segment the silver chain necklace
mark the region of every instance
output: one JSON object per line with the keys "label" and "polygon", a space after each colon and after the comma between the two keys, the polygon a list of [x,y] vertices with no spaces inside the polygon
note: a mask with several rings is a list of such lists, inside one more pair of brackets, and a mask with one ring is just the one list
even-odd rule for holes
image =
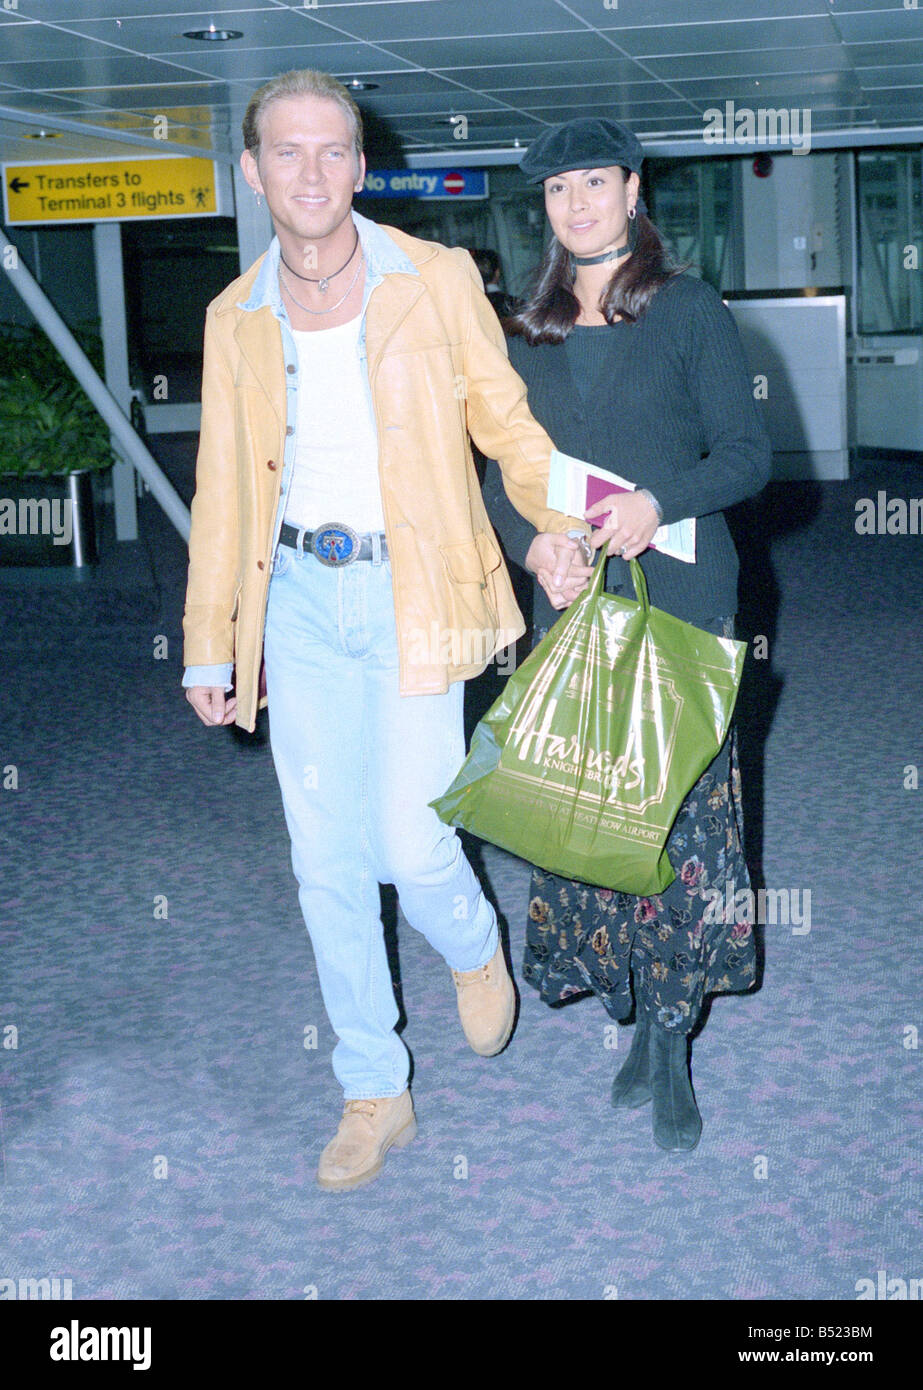
{"label": "silver chain necklace", "polygon": [[294,304],[305,312],[315,316],[322,316],[330,314],[342,305],[354,288],[363,264],[363,257],[361,253],[356,270],[348,288],[344,295],[332,307],[322,310],[314,310],[302,304],[295,297],[290,289],[282,278],[280,268],[280,283]]}

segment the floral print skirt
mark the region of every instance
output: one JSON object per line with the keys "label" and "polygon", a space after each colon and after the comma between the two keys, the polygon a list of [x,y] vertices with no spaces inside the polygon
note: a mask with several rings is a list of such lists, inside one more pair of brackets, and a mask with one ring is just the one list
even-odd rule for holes
{"label": "floral print skirt", "polygon": [[643,1002],[660,1025],[681,1034],[695,1027],[705,994],[748,990],[754,984],[756,961],[751,912],[740,905],[749,901],[750,880],[744,857],[739,768],[733,724],[724,745],[684,799],[667,841],[667,852],[677,877],[662,893],[647,898],[593,886],[535,869],[532,875],[523,975],[549,1005],[593,991],[613,1018],[624,1019],[631,1012],[631,975],[640,1007]]}

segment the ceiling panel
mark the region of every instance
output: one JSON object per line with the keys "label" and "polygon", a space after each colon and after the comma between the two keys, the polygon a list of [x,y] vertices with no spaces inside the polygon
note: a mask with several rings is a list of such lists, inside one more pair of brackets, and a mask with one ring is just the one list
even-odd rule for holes
{"label": "ceiling panel", "polygon": [[404,115],[448,115],[460,111],[470,116],[472,113],[490,111],[501,117],[508,108],[508,103],[500,102],[486,94],[450,90],[437,94],[406,94],[384,95],[377,93],[368,94],[363,101],[363,108],[382,116],[398,117]]}
{"label": "ceiling panel", "polygon": [[[380,85],[380,90],[360,94],[361,104],[371,104],[381,97],[391,94],[423,94],[442,93],[447,101],[455,98],[460,87],[467,88],[467,84],[458,81],[455,72],[450,76],[410,67],[394,71],[373,73],[367,70],[357,71],[356,76],[361,79],[368,78]],[[386,54],[385,59],[390,62],[395,61]],[[482,86],[470,90],[488,90]],[[491,98],[497,98],[497,94],[490,93]]]}
{"label": "ceiling panel", "polygon": [[562,94],[558,102],[528,109],[528,113],[552,124],[566,120],[603,114],[609,117],[632,124],[640,120],[656,120],[663,126],[668,126],[675,119],[687,126],[697,124],[701,130],[702,124],[698,111],[688,103],[682,101],[630,104],[612,103],[600,108],[599,103],[579,101],[580,92],[567,95]]}
{"label": "ceiling panel", "polygon": [[[115,130],[141,130],[152,112],[177,111],[176,128],[190,141],[208,137],[219,151],[236,155],[239,139],[237,111],[260,82],[291,67],[316,65],[344,79],[363,78],[377,86],[357,99],[409,151],[444,149],[448,158],[462,155],[447,116],[463,111],[470,120],[468,147],[508,148],[570,114],[598,111],[617,115],[645,135],[688,140],[691,152],[699,152],[703,110],[730,100],[741,106],[810,109],[814,128],[848,136],[851,129],[899,132],[923,122],[923,10],[906,9],[901,0],[611,0],[380,0],[321,0],[315,5],[286,0],[37,0],[19,0],[17,11],[0,10],[0,105],[52,119],[79,116],[100,135],[70,132],[54,147],[91,156],[114,145]],[[11,150],[53,148],[25,137],[35,128],[11,118],[0,122],[0,157],[9,159]],[[230,43],[189,41],[184,32],[213,23],[243,33]]]}
{"label": "ceiling panel", "polygon": [[0,106],[13,106],[24,111],[57,112],[67,115],[75,113],[80,114],[83,109],[83,103],[61,94],[34,93],[0,83]]}
{"label": "ceiling panel", "polygon": [[[856,67],[875,66],[887,66],[893,64],[923,64],[923,37],[913,40],[906,40],[900,43],[866,43],[851,45],[844,49],[851,64]],[[923,12],[921,12],[920,34],[923,34]]]}
{"label": "ceiling panel", "polygon": [[616,36],[618,45],[632,57],[643,58],[655,55],[722,53],[818,46],[836,43],[837,33],[830,19],[810,16],[805,18],[767,19],[708,24],[652,25],[637,29],[620,30]]}
{"label": "ceiling panel", "polygon": [[[555,0],[527,0],[527,5],[518,8],[507,0],[419,0],[389,0],[380,4],[322,4],[318,11],[325,19],[366,40],[388,42],[425,38],[433,40],[493,35],[510,35],[523,27],[521,10],[527,9],[525,28],[534,33],[586,29],[584,22]],[[606,11],[600,3],[597,13]]]}
{"label": "ceiling panel", "polygon": [[826,46],[818,49],[786,49],[767,52],[755,51],[736,54],[723,53],[644,59],[644,65],[655,76],[665,81],[683,77],[690,78],[700,76],[723,77],[731,79],[741,75],[767,78],[791,73],[825,71],[840,69],[849,70],[851,66],[842,46]]}
{"label": "ceiling panel", "polygon": [[899,120],[903,125],[919,119],[919,112],[921,104],[921,88],[898,89],[869,93],[868,97],[871,106],[879,120],[886,111],[886,120]]}
{"label": "ceiling panel", "polygon": [[19,23],[4,29],[0,41],[0,57],[4,62],[19,61],[43,61],[63,59],[78,60],[99,55],[103,51],[97,42],[68,31],[34,23]]}
{"label": "ceiling panel", "polygon": [[[807,118],[802,117],[802,111],[807,111],[812,124],[817,122],[823,116],[829,116],[830,112],[855,110],[860,107],[869,108],[868,98],[858,97],[853,100],[845,99],[838,96],[816,101],[810,107],[804,108],[795,95],[788,98],[781,92],[777,105],[772,110],[790,113],[795,108],[799,128],[804,125]],[[724,110],[724,104],[717,94],[711,101],[702,101],[702,109],[711,108]],[[736,103],[739,108],[744,103]]]}
{"label": "ceiling panel", "polygon": [[[602,111],[616,101],[626,101],[632,104],[661,99],[670,95],[669,90],[662,84],[652,81],[645,82],[621,83],[612,82],[593,84],[582,82],[577,84],[582,101],[595,102]],[[565,99],[575,96],[575,84],[566,82],[549,84],[519,88],[491,89],[491,95],[519,108],[534,107],[544,101],[558,100],[559,93]]]}
{"label": "ceiling panel", "polygon": [[896,8],[872,13],[842,13],[838,11],[830,11],[837,30],[845,43],[891,42],[919,38],[923,21],[919,8],[911,9]]}
{"label": "ceiling panel", "polygon": [[46,22],[63,23],[86,20],[171,14],[184,16],[208,14],[210,18],[231,11],[249,10],[255,11],[279,8],[278,0],[249,0],[248,4],[239,0],[212,0],[211,5],[203,6],[200,0],[194,0],[190,3],[178,3],[174,0],[19,0],[18,9],[22,16]]}
{"label": "ceiling panel", "polygon": [[457,66],[504,64],[535,61],[582,61],[588,59],[605,59],[611,51],[602,37],[588,30],[575,32],[510,34],[505,36],[476,37],[467,39],[430,40],[423,38],[406,42],[388,44],[389,51],[401,54],[417,65],[441,69]]}
{"label": "ceiling panel", "polygon": [[446,76],[485,91],[512,90],[517,87],[558,86],[566,84],[605,83],[622,83],[651,80],[650,74],[629,59],[605,58],[570,62],[554,61],[541,61],[454,68],[449,71],[436,68]]}
{"label": "ceiling panel", "polygon": [[770,0],[768,5],[765,0],[619,0],[616,6],[605,8],[600,0],[567,0],[568,7],[587,21],[599,28],[613,29],[649,26],[675,25],[678,19],[688,24],[721,25],[740,20],[764,20],[770,7],[773,18],[812,16],[824,16],[829,13],[826,0]]}
{"label": "ceiling panel", "polygon": [[[274,8],[256,11],[238,9],[219,15],[212,11],[116,19],[98,19],[91,21],[67,21],[67,29],[90,38],[153,54],[188,54],[193,58],[212,49],[225,48],[236,52],[242,49],[336,41],[341,35],[313,17],[318,11]],[[207,30],[213,20],[218,26],[241,32],[242,37],[225,44],[208,43],[183,37],[186,31]]]}
{"label": "ceiling panel", "polygon": [[0,62],[0,81],[30,89],[67,90],[85,86],[111,86],[165,84],[189,79],[189,71],[151,58],[121,54],[112,49],[111,56],[89,58],[75,61],[59,60],[48,62]]}
{"label": "ceiling panel", "polygon": [[682,79],[672,82],[673,88],[684,96],[699,103],[714,104],[715,100],[745,101],[752,106],[757,101],[766,106],[789,105],[794,98],[801,105],[814,105],[835,95],[840,99],[855,100],[861,89],[856,74],[846,71],[828,73],[776,75],[772,84],[772,101],[764,100],[763,79],[747,77],[717,81],[713,78]]}
{"label": "ceiling panel", "polygon": [[135,112],[165,109],[171,107],[201,107],[211,110],[229,101],[232,88],[224,82],[200,83],[180,81],[176,83],[119,88],[89,88],[57,93],[60,97],[65,95],[72,101],[81,98],[81,105],[89,112],[98,107],[110,111]]}
{"label": "ceiling panel", "polygon": [[283,49],[270,48],[250,50],[236,50],[229,45],[216,52],[210,45],[208,51],[198,54],[195,66],[198,71],[230,80],[252,80],[253,87],[288,68],[317,67],[340,76],[346,76],[360,70],[372,75],[412,66],[408,60],[396,55],[376,51],[357,43],[317,43],[303,46],[290,46]]}
{"label": "ceiling panel", "polygon": [[923,84],[923,63],[906,65],[899,63],[889,67],[856,68],[857,78],[865,89],[890,88],[899,86],[914,87]]}

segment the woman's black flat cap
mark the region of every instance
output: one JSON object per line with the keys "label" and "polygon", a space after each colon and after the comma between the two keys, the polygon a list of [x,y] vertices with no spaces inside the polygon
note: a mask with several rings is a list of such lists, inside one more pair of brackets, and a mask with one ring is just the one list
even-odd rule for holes
{"label": "woman's black flat cap", "polygon": [[616,121],[605,117],[586,117],[571,120],[544,132],[532,142],[519,167],[529,183],[541,183],[546,177],[572,170],[621,166],[639,174],[644,156],[640,142],[630,130]]}

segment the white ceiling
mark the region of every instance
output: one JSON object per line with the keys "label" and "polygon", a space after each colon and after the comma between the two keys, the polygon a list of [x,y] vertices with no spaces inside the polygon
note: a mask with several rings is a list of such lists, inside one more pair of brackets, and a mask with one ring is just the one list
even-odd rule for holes
{"label": "white ceiling", "polygon": [[[171,140],[231,155],[240,147],[239,111],[257,85],[282,70],[309,66],[376,83],[377,90],[359,95],[361,108],[382,118],[410,157],[450,153],[456,163],[471,149],[495,154],[526,144],[545,126],[577,115],[606,113],[629,124],[650,148],[716,153],[702,142],[704,110],[731,100],[738,107],[809,108],[814,144],[923,138],[923,7],[905,10],[902,0],[616,0],[344,0],[219,0],[207,7],[197,0],[0,0],[0,107],[24,114],[0,119],[0,160],[73,159],[124,152],[125,145],[71,128],[49,141],[33,138],[41,118],[150,135],[153,114],[169,116]],[[222,44],[185,39],[182,31],[212,25],[242,31],[242,37]],[[468,117],[468,142],[454,139],[452,114]]]}

